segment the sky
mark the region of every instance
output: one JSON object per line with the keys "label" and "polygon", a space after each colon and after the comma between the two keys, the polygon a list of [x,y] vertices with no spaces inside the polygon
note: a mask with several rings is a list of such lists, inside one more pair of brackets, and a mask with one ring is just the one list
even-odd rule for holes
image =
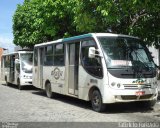
{"label": "sky", "polygon": [[23,4],[23,1],[25,0],[0,0],[0,47],[1,47],[5,48],[9,50],[9,52],[13,52],[14,50],[15,45],[13,43],[13,36],[12,23],[13,25],[12,21],[12,18],[16,9],[18,3],[19,4]]}

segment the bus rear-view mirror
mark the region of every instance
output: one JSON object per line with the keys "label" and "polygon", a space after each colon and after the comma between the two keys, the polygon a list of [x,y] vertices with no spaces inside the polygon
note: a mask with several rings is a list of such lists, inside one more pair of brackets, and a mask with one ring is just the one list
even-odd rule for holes
{"label": "bus rear-view mirror", "polygon": [[91,58],[95,58],[95,56],[104,57],[98,52],[100,51],[94,48],[96,47],[91,47],[89,48],[88,57]]}
{"label": "bus rear-view mirror", "polygon": [[96,50],[95,47],[90,47],[89,50],[88,57],[91,58],[95,58],[95,54]]}
{"label": "bus rear-view mirror", "polygon": [[19,59],[15,59],[15,63],[19,63]]}

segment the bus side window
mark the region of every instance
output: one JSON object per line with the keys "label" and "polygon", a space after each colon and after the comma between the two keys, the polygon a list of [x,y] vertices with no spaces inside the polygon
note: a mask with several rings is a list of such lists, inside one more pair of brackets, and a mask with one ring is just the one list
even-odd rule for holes
{"label": "bus side window", "polygon": [[5,68],[6,56],[2,56],[1,59],[1,68]]}
{"label": "bus side window", "polygon": [[64,44],[56,44],[54,50],[54,65],[57,66],[64,66]]}
{"label": "bus side window", "polygon": [[54,62],[53,57],[53,45],[51,45],[46,47],[45,48],[45,54],[44,61],[44,65],[50,66],[53,65],[53,60]]}
{"label": "bus side window", "polygon": [[38,62],[38,49],[34,49],[34,66],[37,66]]}
{"label": "bus side window", "polygon": [[93,58],[89,58],[88,55],[89,49],[90,47],[94,47],[97,48],[96,44],[94,40],[89,40],[85,41],[82,41],[81,54],[82,65],[88,73],[92,75],[97,77],[101,77],[103,76],[102,69],[101,58],[97,56],[98,57]]}
{"label": "bus side window", "polygon": [[10,57],[9,56],[5,56],[4,61],[4,66],[5,68],[9,68],[10,66]]}

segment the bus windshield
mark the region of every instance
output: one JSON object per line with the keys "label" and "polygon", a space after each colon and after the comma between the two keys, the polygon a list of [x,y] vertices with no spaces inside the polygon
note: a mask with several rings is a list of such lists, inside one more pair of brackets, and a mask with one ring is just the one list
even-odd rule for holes
{"label": "bus windshield", "polygon": [[22,70],[26,73],[32,73],[32,69],[33,59],[33,53],[22,53],[20,54],[21,60]]}
{"label": "bus windshield", "polygon": [[122,37],[100,37],[98,38],[102,46],[105,56],[108,68],[122,68],[131,67],[136,68],[138,67],[150,69],[151,68],[155,68],[155,65],[152,58],[150,53],[144,44],[141,40],[136,38]]}

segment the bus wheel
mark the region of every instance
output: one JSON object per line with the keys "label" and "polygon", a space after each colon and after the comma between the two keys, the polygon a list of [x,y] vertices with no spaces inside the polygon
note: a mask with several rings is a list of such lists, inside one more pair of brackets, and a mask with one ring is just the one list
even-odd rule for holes
{"label": "bus wheel", "polygon": [[150,101],[143,101],[141,104],[141,106],[147,108],[151,108],[155,106],[153,105],[155,105],[157,101],[156,100],[152,100]]}
{"label": "bus wheel", "polygon": [[22,86],[20,84],[20,80],[18,78],[17,83],[19,91],[20,90],[22,90]]}
{"label": "bus wheel", "polygon": [[98,90],[94,90],[92,93],[91,100],[93,110],[97,112],[101,112],[105,110],[105,104],[102,103],[102,98],[100,92]]}
{"label": "bus wheel", "polygon": [[53,97],[53,93],[51,88],[51,84],[49,82],[46,84],[45,91],[46,89],[46,94],[48,98],[52,98]]}
{"label": "bus wheel", "polygon": [[153,108],[157,101],[158,100],[153,100],[149,101],[140,101],[135,103],[140,107],[147,109],[149,109]]}
{"label": "bus wheel", "polygon": [[11,84],[8,82],[6,82],[6,86],[9,86]]}
{"label": "bus wheel", "polygon": [[5,77],[5,80],[6,84],[4,85],[9,86],[9,82],[7,82],[7,77]]}

